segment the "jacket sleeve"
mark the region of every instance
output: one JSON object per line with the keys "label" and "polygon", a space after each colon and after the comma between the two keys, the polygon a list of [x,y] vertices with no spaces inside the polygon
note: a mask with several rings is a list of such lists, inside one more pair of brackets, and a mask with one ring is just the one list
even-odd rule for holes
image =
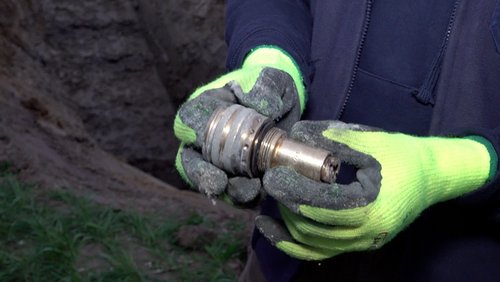
{"label": "jacket sleeve", "polygon": [[289,53],[295,59],[301,70],[306,87],[309,83],[309,78],[312,73],[309,56],[310,56],[310,45],[312,25],[312,19],[309,8],[309,1],[303,0],[226,0],[226,41],[228,45],[227,67],[229,71],[239,67],[242,63],[246,55],[250,51],[257,46],[266,45],[273,45],[278,47]]}

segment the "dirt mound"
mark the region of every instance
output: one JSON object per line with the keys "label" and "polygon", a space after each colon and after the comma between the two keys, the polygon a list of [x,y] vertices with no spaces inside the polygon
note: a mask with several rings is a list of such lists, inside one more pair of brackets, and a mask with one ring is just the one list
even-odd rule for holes
{"label": "dirt mound", "polygon": [[[0,161],[8,160],[21,170],[21,177],[39,184],[42,189],[51,187],[72,189],[77,193],[88,195],[99,202],[122,208],[132,207],[139,210],[163,212],[182,209],[195,210],[218,217],[242,217],[251,222],[251,213],[234,209],[221,203],[214,207],[205,197],[186,191],[181,191],[133,167],[130,163],[151,171],[163,179],[175,183],[173,165],[176,145],[170,124],[177,104],[192,86],[221,70],[222,57],[217,64],[206,62],[207,58],[225,54],[219,39],[213,39],[213,46],[198,54],[194,51],[212,34],[213,26],[201,28],[201,23],[214,7],[220,9],[223,1],[175,1],[179,6],[171,11],[174,1],[112,1],[106,0],[90,1],[64,0],[23,1],[7,0],[0,2]],[[167,22],[180,24],[184,20],[184,28],[192,21],[203,30],[194,30],[193,34],[206,34],[198,41],[191,41],[177,34],[181,31],[169,27]],[[182,77],[194,80],[183,86],[178,82],[175,96],[167,86]],[[210,74],[200,74],[202,69],[193,64],[200,62],[213,67],[204,67]],[[182,65],[177,73],[172,62]],[[170,42],[172,38],[180,39],[178,43]],[[183,10],[200,15],[185,14]],[[166,25],[165,31],[159,28]]]}

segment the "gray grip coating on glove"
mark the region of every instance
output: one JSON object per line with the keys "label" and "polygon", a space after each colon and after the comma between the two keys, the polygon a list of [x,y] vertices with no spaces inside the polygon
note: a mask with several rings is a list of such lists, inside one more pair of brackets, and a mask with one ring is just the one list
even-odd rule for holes
{"label": "gray grip coating on glove", "polygon": [[238,177],[234,177],[229,179],[228,187],[226,193],[230,198],[232,202],[236,204],[241,205],[253,202],[259,199],[261,189],[262,185],[260,179],[256,178]]}
{"label": "gray grip coating on glove", "polygon": [[213,113],[218,107],[225,106],[229,106],[237,102],[232,90],[227,86],[220,88],[207,90],[197,97],[184,103],[179,110],[179,117],[186,125],[195,130],[196,134],[196,141],[193,145],[198,148],[201,148],[203,144],[204,133],[208,123]]}
{"label": "gray grip coating on glove", "polygon": [[300,119],[300,104],[298,99],[298,95],[294,80],[288,73],[274,68],[265,67],[261,72],[256,82],[252,88],[248,93],[244,93],[239,84],[233,81],[227,84],[237,98],[239,103],[247,107],[254,109],[261,114],[270,118],[277,122],[278,127],[288,131],[292,126],[296,122]]}
{"label": "gray grip coating on glove", "polygon": [[255,218],[255,225],[258,230],[274,245],[279,242],[287,241],[291,242],[295,241],[288,231],[286,227],[283,223],[276,220],[268,216],[260,215]]}
{"label": "gray grip coating on glove", "polygon": [[200,192],[211,197],[216,197],[223,193],[227,187],[228,181],[227,175],[223,171],[211,164],[203,160],[201,154],[189,147],[185,147],[182,152],[181,159],[186,175],[195,187],[197,187]]}
{"label": "gray grip coating on glove", "polygon": [[[329,128],[336,126],[349,126],[343,123],[301,121],[295,124],[292,129],[291,136],[295,139],[327,150],[344,162],[353,165],[358,168],[356,175],[357,179],[352,183],[345,185],[335,183],[329,184],[317,182],[303,176],[285,167],[278,167],[267,171],[263,179],[264,187],[267,193],[296,213],[299,213],[299,205],[305,205],[336,210],[346,209],[364,206],[372,202],[377,196],[380,188],[381,176],[381,168],[380,163],[370,156],[354,150],[343,144],[328,139],[321,134]],[[357,127],[356,130],[368,130],[368,128]]]}
{"label": "gray grip coating on glove", "polygon": [[196,132],[196,142],[189,147],[184,148],[181,156],[182,164],[186,175],[195,187],[201,192],[212,197],[219,196],[225,192],[235,204],[244,204],[254,201],[260,196],[261,184],[260,179],[251,179],[243,177],[228,178],[225,172],[211,164],[203,160],[201,154],[194,149],[202,149],[205,131],[212,114],[218,107],[227,106],[238,103],[250,108],[278,122],[278,127],[287,130],[300,118],[300,106],[297,91],[292,77],[286,72],[273,68],[263,68],[249,93],[244,93],[237,81],[232,81],[221,88],[206,90],[197,97],[184,103],[179,110],[179,116],[182,121]]}
{"label": "gray grip coating on glove", "polygon": [[228,178],[225,172],[202,159],[201,154],[189,147],[185,147],[182,152],[181,158],[187,177],[191,180],[193,185],[202,193],[210,197],[217,197],[226,192],[232,202],[236,205],[246,205],[255,201],[260,197],[261,185],[260,179],[256,178],[252,179],[244,177],[238,177]]}
{"label": "gray grip coating on glove", "polygon": [[254,109],[258,112],[276,121],[279,127],[286,130],[290,129],[292,125],[300,119],[300,108],[297,91],[293,80],[289,74],[280,70],[272,68],[264,68],[261,72],[254,86],[248,93],[244,93],[238,83],[235,80],[230,82],[222,88],[212,89],[205,91],[197,97],[184,103],[179,110],[179,117],[186,125],[195,130],[197,138],[194,146],[198,148],[202,148],[204,133],[209,120],[214,111],[219,107],[238,103],[250,108]]}

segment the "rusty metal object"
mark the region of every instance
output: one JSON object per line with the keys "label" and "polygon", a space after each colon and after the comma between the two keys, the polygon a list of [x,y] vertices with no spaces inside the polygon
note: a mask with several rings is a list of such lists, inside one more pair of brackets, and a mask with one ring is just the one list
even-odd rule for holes
{"label": "rusty metal object", "polygon": [[206,129],[202,152],[204,159],[231,174],[255,177],[260,175],[270,168],[278,166],[286,166],[311,179],[328,183],[334,183],[340,167],[340,161],[328,151],[310,146],[287,138],[286,132],[276,127],[273,121],[252,109],[235,104],[225,108],[219,108],[213,114]]}

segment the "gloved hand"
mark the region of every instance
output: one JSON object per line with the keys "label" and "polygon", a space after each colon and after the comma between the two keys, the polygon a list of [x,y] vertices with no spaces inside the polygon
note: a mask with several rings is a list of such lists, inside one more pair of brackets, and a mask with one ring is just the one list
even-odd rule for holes
{"label": "gloved hand", "polygon": [[260,179],[251,179],[244,177],[233,177],[229,179],[225,172],[203,160],[199,152],[202,146],[205,131],[208,121],[215,109],[221,106],[238,103],[250,108],[278,122],[278,126],[286,130],[290,128],[299,118],[305,102],[305,91],[299,69],[292,59],[281,50],[273,47],[265,46],[252,51],[245,59],[242,68],[229,73],[204,86],[197,89],[180,108],[175,119],[174,126],[175,133],[181,143],[176,160],[176,166],[183,179],[191,185],[197,187],[199,191],[211,197],[216,197],[223,194],[229,196],[229,200],[236,204],[244,204],[254,200],[259,194],[261,186]]}
{"label": "gloved hand", "polygon": [[311,180],[283,167],[274,168],[265,173],[263,180],[264,189],[280,203],[280,211],[286,227],[269,217],[261,216],[256,219],[256,227],[278,248],[296,258],[307,260],[319,260],[329,258],[345,252],[360,251],[380,248],[419,216],[423,210],[436,203],[458,197],[482,186],[496,172],[497,156],[490,143],[483,138],[475,136],[468,138],[416,137],[398,133],[390,133],[361,126],[332,121],[313,122],[307,121],[297,123],[292,129],[292,138],[329,150],[338,156],[342,161],[357,167],[356,180],[348,185],[319,183]]}

